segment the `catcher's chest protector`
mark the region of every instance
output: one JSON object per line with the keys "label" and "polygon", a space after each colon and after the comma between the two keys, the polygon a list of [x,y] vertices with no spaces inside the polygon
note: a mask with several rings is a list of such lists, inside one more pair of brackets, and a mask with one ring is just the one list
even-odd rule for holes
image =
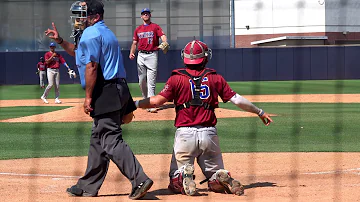
{"label": "catcher's chest protector", "polygon": [[188,108],[191,106],[201,106],[205,108],[205,109],[209,109],[214,110],[214,107],[209,105],[208,103],[202,101],[200,97],[201,89],[201,81],[202,83],[204,77],[209,74],[216,74],[216,71],[211,69],[205,69],[205,71],[199,76],[194,76],[190,74],[184,69],[179,69],[181,70],[177,70],[173,71],[173,74],[179,74],[184,75],[190,78],[195,85],[193,91],[194,89],[193,99],[190,101],[177,106],[176,107],[176,111],[180,110],[184,108]]}

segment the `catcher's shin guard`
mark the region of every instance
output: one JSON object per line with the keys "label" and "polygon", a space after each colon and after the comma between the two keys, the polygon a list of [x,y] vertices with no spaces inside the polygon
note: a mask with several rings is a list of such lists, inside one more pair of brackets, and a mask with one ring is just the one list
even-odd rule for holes
{"label": "catcher's shin guard", "polygon": [[232,178],[229,171],[222,169],[213,174],[208,183],[208,186],[209,190],[219,193],[223,193],[239,195],[243,195],[244,193],[244,188],[239,181]]}
{"label": "catcher's shin guard", "polygon": [[189,195],[190,196],[195,195],[196,191],[196,184],[194,181],[194,166],[191,164],[187,164],[183,166],[179,169],[179,170],[175,172],[174,177],[170,177],[170,183],[168,187],[169,189],[175,193],[181,193],[185,195]]}

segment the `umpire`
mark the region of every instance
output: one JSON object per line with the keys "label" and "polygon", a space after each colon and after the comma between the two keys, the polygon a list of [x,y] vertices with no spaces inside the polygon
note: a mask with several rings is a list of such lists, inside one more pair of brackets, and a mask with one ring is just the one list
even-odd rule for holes
{"label": "umpire", "polygon": [[85,175],[78,180],[77,184],[67,189],[68,194],[72,196],[97,196],[100,188],[106,176],[108,169],[110,159],[114,162],[122,173],[132,183],[132,191],[128,197],[132,199],[137,199],[142,198],[151,187],[153,182],[144,172],[142,167],[134,155],[130,148],[122,138],[122,133],[121,124],[131,122],[133,116],[133,112],[136,108],[125,79],[126,75],[123,63],[120,46],[116,37],[112,31],[106,26],[103,20],[104,9],[102,3],[96,0],[92,0],[85,3],[77,2],[73,4],[71,11],[84,9],[87,4],[86,19],[81,12],[76,22],[83,21],[87,28],[83,32],[77,48],[71,43],[64,41],[57,32],[53,23],[53,30],[47,30],[46,33],[65,49],[70,54],[75,54],[76,59],[76,63],[78,67],[82,85],[86,92],[84,104],[84,112],[90,115],[93,119],[93,123],[87,167]]}

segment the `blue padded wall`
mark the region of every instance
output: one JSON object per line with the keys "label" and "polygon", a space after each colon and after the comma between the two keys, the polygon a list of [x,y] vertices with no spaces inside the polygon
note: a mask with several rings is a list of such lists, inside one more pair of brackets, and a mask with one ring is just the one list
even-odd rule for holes
{"label": "blue padded wall", "polygon": [[328,52],[326,47],[312,47],[310,51],[311,51],[310,65],[311,67],[311,79],[318,80],[327,79],[328,71],[327,67],[328,59]]}
{"label": "blue padded wall", "polygon": [[277,64],[276,49],[274,48],[266,48],[264,49],[260,49],[260,79],[258,79],[264,81],[269,80],[276,80],[277,76]]}
{"label": "blue padded wall", "polygon": [[276,72],[277,76],[276,80],[293,80],[293,62],[294,64],[293,57],[294,57],[292,48],[287,49],[287,48],[281,48],[276,50],[276,55],[277,61]]}
{"label": "blue padded wall", "polygon": [[360,62],[359,58],[360,54],[360,50],[359,47],[353,46],[349,46],[345,47],[345,62],[344,66],[345,70],[345,78],[352,79],[359,79],[360,77],[360,73],[359,75],[360,69]]}
{"label": "blue padded wall", "polygon": [[[320,46],[318,47],[298,47],[250,48],[228,49],[213,49],[213,56],[206,67],[213,68],[228,81],[253,81],[296,80],[343,79],[360,79],[360,46]],[[46,52],[1,52],[0,57],[0,85],[39,84],[39,79],[36,73],[36,65],[40,58]],[[170,75],[172,70],[184,67],[179,50],[169,50],[168,54],[159,53],[157,82],[165,82]],[[122,52],[127,76],[127,81],[133,83],[138,83],[136,57],[133,61],[129,59],[129,49]],[[60,68],[61,79],[60,84],[79,83],[79,78],[75,79],[70,79],[65,68],[62,64]],[[62,51],[61,53],[70,67],[76,71],[75,58]]]}

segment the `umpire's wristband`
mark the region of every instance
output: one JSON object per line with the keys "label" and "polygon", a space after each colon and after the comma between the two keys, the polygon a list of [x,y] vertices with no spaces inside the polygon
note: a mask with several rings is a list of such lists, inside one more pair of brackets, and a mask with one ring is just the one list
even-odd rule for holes
{"label": "umpire's wristband", "polygon": [[60,42],[58,42],[58,44],[62,44],[64,40],[63,39],[62,37],[58,37],[60,38]]}
{"label": "umpire's wristband", "polygon": [[265,112],[261,109],[260,108],[260,112],[258,114],[259,117],[263,116]]}

